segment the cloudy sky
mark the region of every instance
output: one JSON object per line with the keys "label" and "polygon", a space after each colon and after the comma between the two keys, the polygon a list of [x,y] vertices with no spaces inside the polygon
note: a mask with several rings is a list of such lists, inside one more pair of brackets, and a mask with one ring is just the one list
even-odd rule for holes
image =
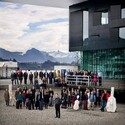
{"label": "cloudy sky", "polygon": [[56,8],[40,6],[26,5],[19,4],[5,3],[0,2],[0,48],[3,48],[12,51],[20,51],[24,52],[30,48],[34,48],[45,51],[54,51],[59,50],[64,52],[68,52],[68,40],[69,34],[68,36],[69,28],[69,24],[68,19],[69,15],[68,9]]}

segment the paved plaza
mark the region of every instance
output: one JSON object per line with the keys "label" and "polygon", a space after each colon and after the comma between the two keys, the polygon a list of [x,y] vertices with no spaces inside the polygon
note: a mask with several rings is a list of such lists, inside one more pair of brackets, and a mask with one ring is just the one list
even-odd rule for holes
{"label": "paved plaza", "polygon": [[[83,110],[75,111],[72,109],[61,109],[61,118],[55,118],[55,111],[54,107],[50,107],[47,109],[43,108],[45,109],[41,111],[39,110],[31,110],[25,109],[25,107],[22,109],[16,109],[15,106],[11,106],[7,107],[5,105],[3,94],[4,94],[4,90],[0,90],[0,125],[83,125],[83,124],[87,125],[91,125],[95,124],[96,125],[125,125],[125,104],[117,104],[117,111],[118,112],[114,113],[101,112],[99,107],[97,107],[93,110],[95,111],[87,111]],[[7,85],[11,82],[8,80],[1,80],[1,85]],[[60,95],[60,89],[55,89],[54,91],[58,92]],[[14,94],[14,89],[13,92]]]}
{"label": "paved plaza", "polygon": [[125,105],[123,104],[117,104],[117,112],[115,113],[100,112],[99,107],[95,108],[95,110],[93,111],[87,111],[83,110],[75,111],[72,109],[61,109],[61,118],[55,118],[55,111],[54,107],[50,107],[47,109],[43,109],[42,111],[38,110],[29,110],[24,108],[22,109],[16,109],[15,106],[11,106],[7,107],[6,108],[3,96],[4,91],[2,89],[0,92],[0,125],[84,125],[82,124],[89,125],[125,125]]}

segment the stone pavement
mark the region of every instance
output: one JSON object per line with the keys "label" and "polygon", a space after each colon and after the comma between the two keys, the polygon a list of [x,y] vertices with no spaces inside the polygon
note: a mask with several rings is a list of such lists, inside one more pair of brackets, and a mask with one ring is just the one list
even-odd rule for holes
{"label": "stone pavement", "polygon": [[125,125],[125,105],[121,104],[118,104],[117,107],[117,112],[115,113],[100,112],[99,107],[95,108],[95,110],[93,111],[87,111],[83,110],[75,111],[72,109],[61,109],[61,118],[55,118],[55,111],[54,107],[50,107],[41,111],[37,110],[29,110],[24,108],[22,109],[16,109],[15,106],[11,106],[7,107],[6,108],[3,96],[4,91],[2,89],[0,92],[0,125]]}

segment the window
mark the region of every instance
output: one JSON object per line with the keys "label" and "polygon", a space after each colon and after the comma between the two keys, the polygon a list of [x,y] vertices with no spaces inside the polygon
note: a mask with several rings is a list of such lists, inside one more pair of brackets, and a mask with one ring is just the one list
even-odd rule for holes
{"label": "window", "polygon": [[87,37],[88,39],[89,33],[89,24],[88,26],[89,20],[89,15],[88,11],[83,11],[83,39],[84,41]]}
{"label": "window", "polygon": [[119,28],[119,37],[123,39],[125,39],[125,27],[121,28]]}
{"label": "window", "polygon": [[122,9],[121,10],[121,18],[125,18],[125,8],[124,8]]}
{"label": "window", "polygon": [[102,12],[101,15],[101,23],[102,25],[107,24],[108,24],[108,12]]}

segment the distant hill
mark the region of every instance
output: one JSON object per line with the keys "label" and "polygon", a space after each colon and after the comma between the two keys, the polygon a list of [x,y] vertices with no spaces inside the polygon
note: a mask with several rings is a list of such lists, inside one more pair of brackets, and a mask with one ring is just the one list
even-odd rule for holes
{"label": "distant hill", "polygon": [[24,63],[24,62],[27,63],[34,62],[43,63],[47,61],[55,62],[64,63],[71,63],[76,61],[76,54],[75,52],[69,53],[65,53],[60,51],[56,51],[50,52],[40,51],[34,48],[27,50],[26,53],[20,52],[11,52],[2,48],[0,48],[0,58],[7,60],[8,60],[12,59],[11,60],[15,59],[17,62]]}

